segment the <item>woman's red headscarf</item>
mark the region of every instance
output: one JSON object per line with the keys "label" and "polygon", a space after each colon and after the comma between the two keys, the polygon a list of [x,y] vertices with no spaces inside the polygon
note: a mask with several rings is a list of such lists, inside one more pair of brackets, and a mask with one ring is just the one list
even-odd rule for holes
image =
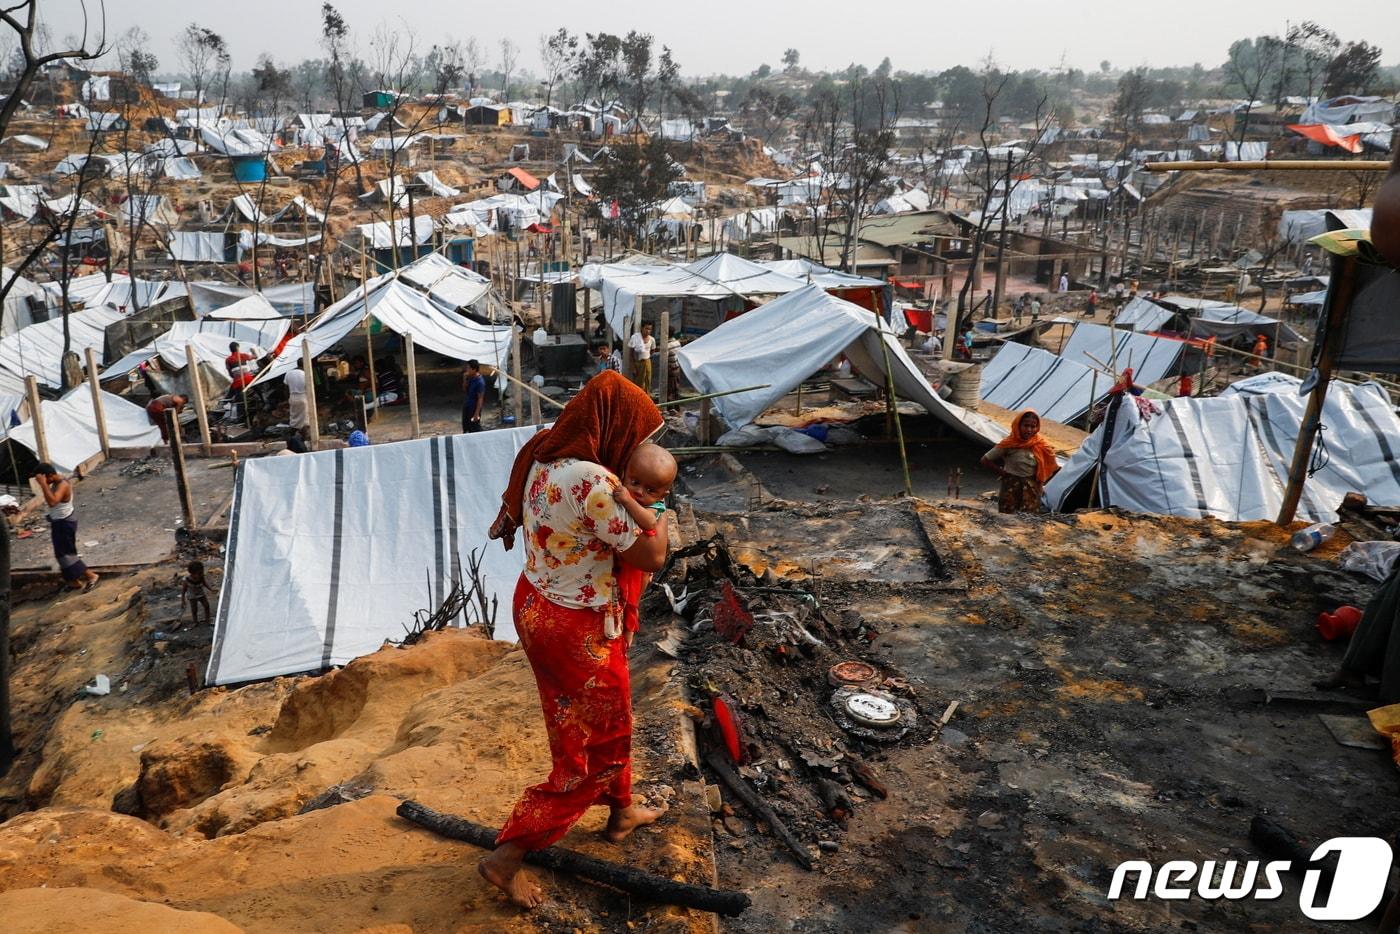
{"label": "woman's red headscarf", "polygon": [[1023,430],[1022,425],[1025,418],[1032,415],[1039,421],[1039,414],[1033,410],[1025,410],[1018,414],[1013,421],[1011,435],[996,444],[996,448],[1011,449],[1029,449],[1036,459],[1036,481],[1042,484],[1049,480],[1058,470],[1059,466],[1053,450],[1048,442],[1037,431],[1027,436]]}
{"label": "woman's red headscarf", "polygon": [[552,428],[541,430],[520,450],[513,464],[501,511],[491,529],[490,537],[504,539],[508,549],[513,543],[513,532],[522,522],[525,489],[529,472],[535,463],[571,458],[598,463],[620,477],[635,449],[661,426],[663,420],[659,409],[644,391],[614,371],[603,371],[591,379],[559,414]]}

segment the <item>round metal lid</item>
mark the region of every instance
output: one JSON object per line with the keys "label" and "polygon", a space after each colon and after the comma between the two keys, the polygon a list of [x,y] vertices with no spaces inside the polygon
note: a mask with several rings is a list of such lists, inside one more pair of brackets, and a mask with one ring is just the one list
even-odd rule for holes
{"label": "round metal lid", "polygon": [[861,692],[852,694],[845,699],[846,713],[854,720],[866,726],[881,727],[891,726],[899,722],[901,714],[898,706],[893,700],[870,693]]}

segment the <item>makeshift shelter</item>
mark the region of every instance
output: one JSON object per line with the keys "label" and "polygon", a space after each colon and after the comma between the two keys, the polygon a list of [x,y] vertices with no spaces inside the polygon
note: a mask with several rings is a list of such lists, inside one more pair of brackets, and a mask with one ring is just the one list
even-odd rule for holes
{"label": "makeshift shelter", "polygon": [[508,126],[511,122],[511,113],[508,106],[497,104],[487,104],[477,103],[467,108],[464,113],[464,123],[468,126]]}
{"label": "makeshift shelter", "polygon": [[[0,367],[20,378],[32,375],[42,384],[54,387],[62,386],[62,357],[64,349],[64,318],[60,316],[25,327],[0,339]],[[124,316],[123,312],[111,307],[99,306],[76,311],[67,316],[69,339],[68,349],[82,357],[86,349],[91,348],[100,356],[104,352],[106,327]],[[0,392],[5,392],[4,384],[13,384],[8,380],[0,380]]]}
{"label": "makeshift shelter", "polygon": [[150,195],[134,194],[121,204],[121,225],[140,224],[160,225],[170,227],[180,222],[178,212],[168,198],[163,195]]}
{"label": "makeshift shelter", "polygon": [[1038,348],[1008,341],[982,369],[980,398],[1009,411],[1033,409],[1045,419],[1066,424],[1076,421],[1107,395],[1115,382],[1108,374]]}
{"label": "makeshift shelter", "polygon": [[1302,339],[1301,335],[1283,321],[1236,306],[1222,303],[1201,308],[1190,324],[1190,336],[1194,338],[1205,338],[1214,337],[1223,342],[1241,339],[1252,343],[1258,334],[1264,334],[1268,339],[1271,347],[1295,344]]}
{"label": "makeshift shelter", "polygon": [[439,179],[434,171],[423,171],[415,175],[409,186],[418,188],[433,196],[450,198],[460,196],[460,190],[449,185]]}
{"label": "makeshift shelter", "polygon": [[286,317],[283,313],[268,300],[263,293],[252,293],[226,306],[211,311],[203,317],[207,320],[234,321],[269,321]]}
{"label": "makeshift shelter", "polygon": [[150,343],[125,355],[102,372],[101,379],[105,381],[125,375],[146,361],[158,357],[167,369],[178,371],[188,366],[187,345],[194,347],[197,363],[209,365],[222,375],[230,341],[236,341],[259,358],[277,347],[290,327],[290,322],[284,318],[269,320],[221,320],[213,318],[204,318],[199,320],[175,322],[168,331]]}
{"label": "makeshift shelter", "polygon": [[222,231],[177,231],[170,232],[167,244],[168,251],[172,259],[177,262],[223,263],[229,260],[229,233]]}
{"label": "makeshift shelter", "polygon": [[1104,372],[1108,367],[1119,373],[1128,368],[1134,369],[1134,382],[1145,387],[1176,374],[1176,367],[1185,346],[1184,341],[1156,337],[1131,331],[1112,329],[1104,325],[1079,323],[1061,350],[1061,357],[1086,367]]}
{"label": "makeshift shelter", "polygon": [[495,326],[482,324],[443,306],[451,299],[439,300],[409,285],[408,269],[418,267],[416,263],[395,274],[391,272],[372,279],[323,311],[304,331],[287,341],[271,366],[256,378],[258,383],[279,377],[294,367],[302,354],[302,344],[307,342],[314,357],[334,346],[371,315],[387,328],[401,334],[411,334],[416,344],[424,348],[458,360],[476,359],[501,367],[507,366],[514,335],[513,325]]}
{"label": "makeshift shelter", "polygon": [[[1150,418],[1133,401],[1112,402],[1106,419],[1046,486],[1046,501],[1054,511],[1070,511],[1090,505],[1194,518],[1213,517],[1226,521],[1271,520],[1278,516],[1307,399],[1297,393],[1299,382],[1275,373],[1270,380],[1276,391],[1244,392],[1213,398],[1183,398],[1150,402]],[[1382,506],[1400,506],[1400,467],[1392,440],[1400,436],[1400,422],[1385,391],[1375,383],[1355,386],[1335,382],[1323,408],[1328,457],[1308,473],[1297,515],[1309,521],[1333,521],[1344,496],[1353,491],[1365,494],[1369,502]]]}
{"label": "makeshift shelter", "polygon": [[189,290],[190,303],[197,317],[207,316],[250,296],[260,295],[281,315],[310,316],[315,311],[315,297],[314,286],[310,283],[291,283],[264,287],[260,293],[246,287],[220,282],[205,281],[190,283]]}
{"label": "makeshift shelter", "polygon": [[717,397],[711,406],[732,429],[746,425],[840,355],[848,357],[854,370],[885,386],[887,357],[898,396],[923,406],[934,417],[962,435],[977,441],[993,443],[1006,435],[1006,430],[986,417],[941,400],[900,345],[895,331],[870,311],[830,295],[814,284],[804,286],[768,303],[687,344],[676,353],[685,377],[702,393],[723,392],[766,383],[767,388]]}
{"label": "makeshift shelter", "polygon": [[1144,332],[1162,331],[1179,314],[1175,311],[1164,308],[1149,300],[1141,297],[1133,297],[1118,313],[1114,319],[1115,328]]}
{"label": "makeshift shelter", "polygon": [[1328,124],[1288,124],[1287,129],[1300,135],[1315,143],[1325,146],[1337,148],[1352,153],[1359,153],[1363,148],[1360,134],[1354,133],[1349,134]]}
{"label": "makeshift shelter", "polygon": [[16,276],[11,268],[5,267],[0,278],[0,282],[9,283],[11,279],[15,280],[6,294],[0,316],[0,336],[12,334],[34,323],[34,315],[36,311],[42,312],[46,305],[46,293],[42,287],[24,276]]}
{"label": "makeshift shelter", "polygon": [[[59,400],[40,402],[49,461],[61,471],[70,472],[101,451],[90,386],[83,385],[72,390]],[[115,448],[133,448],[152,447],[161,443],[158,429],[152,425],[144,409],[120,396],[102,392],[102,402],[104,419],[110,444]],[[38,454],[33,421],[29,420],[10,429],[6,439]]]}
{"label": "makeshift shelter", "polygon": [[480,483],[480,477],[507,477],[515,455],[538,428],[525,427],[247,461],[239,471],[231,511],[224,577],[217,609],[206,684],[232,684],[342,665],[379,649],[385,641],[402,639],[417,610],[439,606],[474,554],[478,557],[487,600],[496,604],[495,638],[516,639],[510,612],[512,594],[523,565],[523,550],[508,550],[485,535],[499,507],[498,488]]}

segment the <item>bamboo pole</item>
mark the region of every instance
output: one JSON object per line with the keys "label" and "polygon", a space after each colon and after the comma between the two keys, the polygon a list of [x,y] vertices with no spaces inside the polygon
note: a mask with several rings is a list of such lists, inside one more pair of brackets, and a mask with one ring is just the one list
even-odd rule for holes
{"label": "bamboo pole", "polygon": [[111,449],[99,379],[99,375],[93,347],[86,347],[85,352],[89,383],[92,396],[94,414],[101,450],[105,457],[110,457]]}
{"label": "bamboo pole", "polygon": [[187,369],[190,375],[189,380],[201,438],[201,453],[208,458],[212,453],[212,442],[202,376],[199,369],[198,362],[193,343],[186,343]]}
{"label": "bamboo pole", "polygon": [[[522,335],[512,327],[514,337],[512,348],[512,355],[511,366],[513,374],[509,379],[518,386],[525,386],[522,376]],[[513,394],[512,411],[515,426],[523,426],[524,410],[524,397],[519,391]]]}
{"label": "bamboo pole", "polygon": [[415,346],[412,333],[403,335],[406,356],[410,418],[410,437],[417,440],[420,436],[420,422],[415,351]]}
{"label": "bamboo pole", "polygon": [[1345,320],[1353,298],[1358,274],[1358,259],[1354,257],[1341,257],[1334,261],[1335,291],[1330,295],[1317,363],[1317,380],[1311,393],[1299,431],[1282,504],[1276,522],[1280,527],[1290,524],[1295,517],[1319,425],[1329,383]]}
{"label": "bamboo pole", "polygon": [[41,462],[49,462],[49,452],[46,433],[44,426],[37,380],[33,375],[25,377],[26,396],[30,413],[30,418],[34,428],[36,453]]}
{"label": "bamboo pole", "polygon": [[188,484],[183,446],[178,416],[175,407],[164,410],[169,445],[175,474],[176,482],[186,529],[192,531],[197,528],[191,492]]}
{"label": "bamboo pole", "polygon": [[[379,392],[378,394],[376,367],[372,342],[371,316],[365,311],[364,324],[367,360],[371,385],[371,393],[374,403],[372,410],[377,416]],[[367,259],[362,239],[360,248],[361,264],[361,302],[367,305]]]}
{"label": "bamboo pole", "polygon": [[307,446],[310,451],[317,451],[319,442],[319,422],[316,399],[315,374],[309,343],[303,338],[302,345],[302,363],[305,380],[307,415],[308,422],[307,429]]}
{"label": "bamboo pole", "polygon": [[1389,171],[1391,165],[1390,161],[1370,160],[1258,160],[1237,162],[1191,161],[1149,163],[1142,167],[1151,172],[1192,171],[1208,171],[1212,170],[1231,171]]}
{"label": "bamboo pole", "polygon": [[664,402],[668,400],[669,381],[668,377],[670,360],[670,331],[669,327],[670,321],[669,311],[660,312],[658,342],[660,350],[658,360],[658,367],[659,371],[657,375],[658,389],[657,396],[659,401]]}
{"label": "bamboo pole", "polygon": [[893,371],[890,361],[890,354],[883,321],[877,319],[886,375],[889,410],[892,416],[897,436],[905,491],[906,495],[913,497],[913,492],[901,418],[898,412]]}

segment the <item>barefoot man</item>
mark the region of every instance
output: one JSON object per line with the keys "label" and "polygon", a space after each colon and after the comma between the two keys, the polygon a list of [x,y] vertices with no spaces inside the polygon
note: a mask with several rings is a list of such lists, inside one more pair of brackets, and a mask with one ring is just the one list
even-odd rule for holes
{"label": "barefoot man", "polygon": [[560,414],[553,427],[535,435],[516,458],[500,512],[490,532],[510,549],[517,529],[523,530],[526,565],[513,597],[513,620],[537,681],[553,764],[547,781],[526,789],[497,839],[496,849],[478,864],[481,875],[523,908],[535,908],[545,900],[542,891],[521,867],[526,854],[557,842],[591,806],[610,807],[606,839],[619,844],[636,828],[656,821],[664,811],[634,805],[631,794],[631,699],[627,653],[632,634],[624,631],[614,568],[615,557],[643,571],[659,571],[666,558],[668,513],[661,515],[655,528],[643,532],[613,495],[632,454],[663,422],[649,395],[614,371],[605,371],[594,377]]}

